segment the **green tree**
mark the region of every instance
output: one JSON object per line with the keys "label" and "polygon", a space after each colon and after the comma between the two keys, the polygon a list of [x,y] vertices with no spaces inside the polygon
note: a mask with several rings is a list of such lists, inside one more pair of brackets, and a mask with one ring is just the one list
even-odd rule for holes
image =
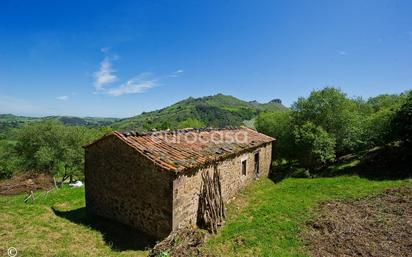
{"label": "green tree", "polygon": [[202,122],[197,119],[193,118],[189,118],[185,120],[178,123],[177,128],[202,128],[206,126],[202,123]]}
{"label": "green tree", "polygon": [[279,111],[277,112],[264,112],[259,114],[255,121],[255,125],[256,129],[260,132],[271,136],[275,138],[276,142],[274,144],[273,159],[282,159],[289,160],[293,159],[294,151],[294,138],[292,133],[293,127],[292,119],[290,111]]}
{"label": "green tree", "polygon": [[365,116],[359,112],[359,104],[358,100],[353,100],[348,98],[345,93],[338,89],[330,87],[327,87],[318,91],[313,91],[307,99],[303,98],[299,98],[297,102],[293,104],[292,108],[294,121],[297,125],[301,125],[308,121],[322,128],[336,139],[336,152],[340,154],[351,152],[362,145],[362,124],[364,121]]}
{"label": "green tree", "polygon": [[23,168],[40,171],[45,171],[64,178],[76,176],[81,177],[83,169],[84,157],[82,146],[105,134],[110,129],[104,128],[94,129],[76,126],[65,126],[60,122],[52,120],[47,121],[32,123],[25,126],[22,129],[18,130],[17,141],[15,148],[16,153],[22,158]]}
{"label": "green tree", "polygon": [[366,118],[363,124],[363,135],[362,137],[365,143],[365,148],[371,148],[377,146],[381,146],[386,144],[393,140],[393,132],[391,126],[392,121],[396,113],[399,109],[401,105],[405,102],[406,98],[406,94],[402,94],[398,95],[395,94],[391,95],[386,94],[382,94],[375,97],[371,97],[363,104],[364,108],[370,110],[369,112],[365,113]]}
{"label": "green tree", "polygon": [[368,106],[370,106],[374,112],[377,112],[383,109],[391,109],[399,107],[402,104],[405,97],[404,95],[390,94],[392,95],[386,94],[382,94],[375,97],[373,97],[369,98],[367,102],[366,102]]}
{"label": "green tree", "polygon": [[391,127],[393,131],[393,137],[398,140],[401,140],[409,144],[412,142],[412,91],[409,91],[406,98],[404,103],[396,113],[391,123]]}
{"label": "green tree", "polygon": [[14,145],[13,143],[8,141],[9,140],[1,140],[0,143],[0,179],[5,178],[10,178],[14,172],[21,169],[22,167],[22,161],[20,157],[15,153],[14,149]]}
{"label": "green tree", "polygon": [[314,169],[320,166],[328,163],[334,161],[335,157],[335,146],[336,142],[334,137],[330,135],[321,127],[314,124],[310,122],[306,122],[302,125],[296,126],[293,132],[295,139],[297,158],[299,162],[300,166],[311,169]]}
{"label": "green tree", "polygon": [[364,124],[364,138],[365,144],[367,148],[371,148],[377,146],[381,146],[390,142],[392,137],[391,126],[391,122],[395,114],[395,110],[387,108],[384,108],[368,116]]}

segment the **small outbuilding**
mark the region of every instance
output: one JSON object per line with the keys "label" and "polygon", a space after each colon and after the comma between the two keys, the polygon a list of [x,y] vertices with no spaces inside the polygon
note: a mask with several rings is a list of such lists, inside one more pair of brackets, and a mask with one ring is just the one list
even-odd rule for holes
{"label": "small outbuilding", "polygon": [[243,187],[258,177],[268,176],[271,162],[272,143],[274,139],[251,129],[242,127],[223,129],[186,129],[174,131],[164,131],[145,133],[127,132],[129,133],[113,132],[84,147],[85,151],[85,178],[86,204],[87,210],[93,214],[113,219],[136,228],[160,239],[166,237],[171,231],[181,227],[196,226],[199,220],[200,195],[205,175],[210,175],[218,173],[219,187],[222,202],[226,202],[230,199]]}

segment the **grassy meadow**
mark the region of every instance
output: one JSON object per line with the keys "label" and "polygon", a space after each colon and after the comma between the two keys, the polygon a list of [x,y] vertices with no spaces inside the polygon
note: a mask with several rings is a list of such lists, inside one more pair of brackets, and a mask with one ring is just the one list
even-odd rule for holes
{"label": "grassy meadow", "polygon": [[[412,187],[411,180],[386,180],[382,181],[370,180],[353,176],[340,176],[342,177],[306,179],[288,178],[277,184],[266,178],[261,179],[245,189],[228,206],[228,219],[217,235],[212,236],[204,247],[204,251],[217,256],[308,256],[299,234],[303,224],[315,217],[317,204],[326,200],[352,198],[360,198],[378,193],[387,188],[405,186]],[[22,256],[147,256],[147,248],[153,245],[152,241],[145,237],[132,237],[132,232],[112,222],[87,218],[85,209],[84,188],[64,188],[58,190],[54,190],[46,196],[44,192],[36,192],[36,202],[23,203],[25,195],[0,197],[0,248],[4,254],[8,248],[12,246],[16,248]]]}
{"label": "grassy meadow", "polygon": [[[11,196],[0,196],[0,206],[1,210],[0,217],[0,248],[4,254],[9,247],[15,247],[22,256],[118,256],[147,256],[147,252],[143,248],[139,250],[134,247],[130,248],[134,250],[127,250],[121,251],[114,248],[113,243],[107,239],[107,236],[116,236],[116,234],[108,234],[105,232],[114,233],[100,229],[101,228],[110,229],[110,223],[102,221],[88,221],[86,215],[84,193],[84,188],[64,188],[51,191],[46,197],[45,192],[41,192],[35,193],[36,199],[34,203],[30,200],[27,204],[24,203],[25,195]],[[113,237],[113,242],[117,239]]]}
{"label": "grassy meadow", "polygon": [[387,188],[405,186],[412,186],[412,182],[405,180],[395,180],[377,181],[360,178],[356,176],[340,176],[342,177],[307,179],[289,178],[277,184],[268,179],[262,179],[245,189],[229,206],[227,222],[217,235],[210,239],[206,248],[212,253],[217,256],[307,256],[303,242],[299,235],[302,225],[316,216],[316,207],[320,202],[328,200],[366,197],[378,193]]}

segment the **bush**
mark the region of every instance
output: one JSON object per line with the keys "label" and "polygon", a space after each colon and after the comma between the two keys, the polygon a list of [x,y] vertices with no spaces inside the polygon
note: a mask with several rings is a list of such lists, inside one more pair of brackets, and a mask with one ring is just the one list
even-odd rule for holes
{"label": "bush", "polygon": [[292,129],[293,125],[290,111],[281,111],[277,112],[268,112],[260,113],[256,119],[255,124],[256,129],[260,132],[271,136],[275,138],[276,142],[274,144],[273,159],[291,159],[294,154],[294,150]]}
{"label": "bush", "polygon": [[338,89],[330,87],[327,87],[318,91],[313,91],[307,99],[303,98],[299,98],[297,102],[292,107],[294,120],[297,125],[301,125],[308,121],[323,129],[332,136],[336,138],[336,152],[339,154],[344,154],[352,151],[359,147],[362,143],[361,125],[363,121],[362,119],[364,116],[359,113],[359,101],[350,99],[343,92]]}
{"label": "bush", "polygon": [[393,131],[393,137],[397,140],[401,140],[409,144],[412,142],[412,92],[411,90],[408,94],[406,99],[404,103],[396,113],[391,123],[391,127]]}
{"label": "bush", "polygon": [[13,174],[13,173],[18,170],[22,168],[22,163],[21,158],[20,158],[15,154],[14,149],[14,142],[12,142],[5,140],[1,140],[0,143],[0,179],[6,178],[10,178]]}
{"label": "bush", "polygon": [[314,169],[335,160],[335,147],[336,141],[333,136],[329,135],[325,130],[320,127],[310,122],[307,122],[300,126],[296,126],[293,133],[295,137],[296,150],[297,156],[300,166],[310,169]]}
{"label": "bush", "polygon": [[83,173],[84,156],[82,146],[105,134],[109,130],[106,128],[94,129],[76,126],[66,126],[57,121],[50,120],[44,122],[30,123],[18,131],[17,136],[17,142],[15,148],[16,153],[22,160],[22,167],[27,170],[45,171],[55,175],[64,177],[69,176],[75,176],[82,177]]}
{"label": "bush", "polygon": [[365,126],[364,133],[365,146],[370,149],[376,146],[381,146],[386,144],[390,142],[392,137],[391,133],[391,122],[394,116],[395,112],[393,109],[385,108],[371,114],[367,119],[364,125]]}
{"label": "bush", "polygon": [[178,123],[177,128],[183,129],[184,128],[201,128],[205,126],[202,122],[194,118],[191,118],[187,119]]}

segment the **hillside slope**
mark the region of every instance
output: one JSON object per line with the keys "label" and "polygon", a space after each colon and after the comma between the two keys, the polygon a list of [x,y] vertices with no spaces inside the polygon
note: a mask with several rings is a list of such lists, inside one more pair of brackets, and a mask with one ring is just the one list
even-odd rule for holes
{"label": "hillside slope", "polygon": [[30,117],[20,116],[9,114],[0,114],[0,133],[12,128],[18,128],[27,123],[48,120],[57,120],[66,125],[73,125],[94,127],[97,126],[110,126],[118,130],[135,130],[140,131],[149,130],[153,128],[160,129],[171,129],[189,127],[202,127],[206,126],[213,127],[239,126],[245,123],[250,124],[254,122],[247,122],[254,118],[259,112],[266,111],[275,111],[287,109],[281,103],[280,99],[275,99],[267,103],[259,103],[256,101],[247,102],[228,95],[218,94],[217,95],[195,98],[191,97],[159,110],[148,112],[144,112],[139,115],[124,119],[110,118],[83,117],[65,116]]}
{"label": "hillside slope", "polygon": [[150,112],[145,112],[140,115],[118,121],[112,124],[113,129],[126,130],[130,129],[137,130],[147,130],[152,128],[163,129],[184,127],[194,121],[200,126],[220,127],[231,126],[239,126],[245,121],[252,119],[261,111],[277,111],[287,109],[277,100],[262,104],[255,101],[249,102],[241,100],[229,95],[218,94],[216,95],[197,98],[189,98],[162,109]]}
{"label": "hillside slope", "polygon": [[34,122],[48,120],[57,120],[61,122],[66,125],[91,126],[89,127],[102,126],[108,126],[119,119],[115,118],[110,118],[88,117],[61,116],[34,117],[19,116],[11,114],[0,114],[0,132],[12,128],[18,128],[29,122]]}

